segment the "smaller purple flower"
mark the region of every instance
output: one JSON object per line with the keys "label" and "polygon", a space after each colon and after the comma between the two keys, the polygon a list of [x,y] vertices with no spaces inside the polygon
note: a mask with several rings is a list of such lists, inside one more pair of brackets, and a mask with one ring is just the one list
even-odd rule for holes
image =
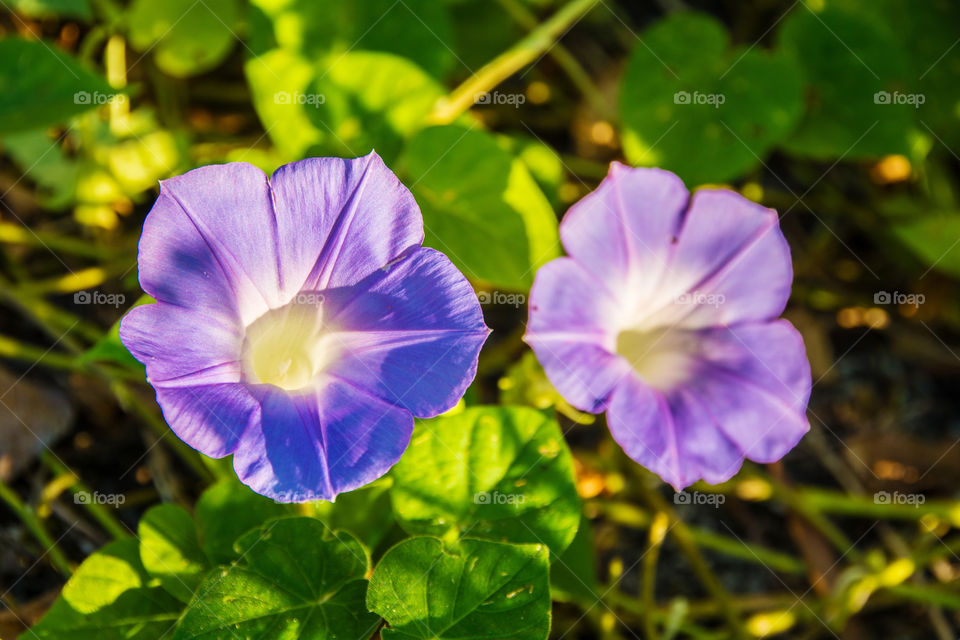
{"label": "smaller purple flower", "polygon": [[312,158],[282,166],[269,180],[263,172],[246,162],[206,166],[163,182],[158,199],[145,220],[137,261],[141,286],[158,302],[131,309],[119,329],[122,342],[144,366],[170,428],[190,446],[215,459],[231,454],[239,479],[261,494],[284,502],[328,499],[381,477],[399,458],[409,443],[414,417],[431,417],[454,407],[475,375],[479,351],[488,334],[476,295],[465,278],[442,253],[423,247],[422,217],[413,197],[375,153],[358,159]]}
{"label": "smaller purple flower", "polygon": [[745,459],[772,463],[788,453],[809,429],[805,415],[812,379],[801,336],[789,322],[779,318],[790,295],[792,276],[790,253],[776,213],[727,190],[701,189],[691,196],[678,176],[662,170],[631,168],[615,162],[602,184],[570,209],[560,225],[561,238],[569,256],[556,259],[539,269],[532,291],[526,340],[532,347],[550,380],[567,401],[584,412],[605,412],[611,433],[629,456],[680,490],[701,478],[710,483],[724,482],[737,472]]}

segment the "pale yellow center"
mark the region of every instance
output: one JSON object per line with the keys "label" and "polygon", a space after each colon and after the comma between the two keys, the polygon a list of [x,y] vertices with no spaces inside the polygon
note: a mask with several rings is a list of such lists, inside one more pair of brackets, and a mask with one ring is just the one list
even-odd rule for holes
{"label": "pale yellow center", "polygon": [[689,378],[695,365],[694,349],[696,345],[687,331],[677,328],[659,328],[646,330],[626,329],[617,334],[616,352],[625,358],[645,383],[656,389],[663,390],[671,389]]}
{"label": "pale yellow center", "polygon": [[285,306],[268,311],[248,326],[244,346],[244,371],[247,378],[254,383],[271,384],[286,390],[297,390],[308,386],[332,356],[328,331],[324,331],[321,305],[293,302]]}

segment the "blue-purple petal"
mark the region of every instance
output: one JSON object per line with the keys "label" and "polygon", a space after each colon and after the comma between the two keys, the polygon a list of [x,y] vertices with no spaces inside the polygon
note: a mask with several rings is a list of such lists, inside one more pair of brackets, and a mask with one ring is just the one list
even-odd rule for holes
{"label": "blue-purple petal", "polygon": [[539,269],[530,297],[528,326],[524,339],[532,347],[551,382],[569,403],[583,411],[599,412],[605,410],[611,390],[630,369],[613,351],[616,343],[616,302],[612,294],[577,262],[570,258],[558,258]]}
{"label": "blue-purple petal", "polygon": [[260,421],[260,407],[246,385],[234,383],[181,387],[156,387],[157,401],[170,428],[179,438],[195,449],[210,457],[219,458],[233,453],[244,434]]}
{"label": "blue-purple petal", "polygon": [[410,413],[337,380],[330,380],[314,392],[288,393],[269,385],[258,386],[254,391],[262,405],[262,420],[246,432],[234,455],[234,466],[240,480],[262,495],[284,502],[302,502],[321,499],[333,500],[337,494],[359,487],[383,475],[398,459],[408,445],[414,421]]}
{"label": "blue-purple petal", "polygon": [[343,352],[326,372],[420,417],[431,417],[454,407],[475,375],[478,354],[489,332],[484,323],[481,308],[472,287],[445,255],[433,249],[419,248],[387,268],[379,270],[357,286],[330,292],[325,304],[330,310],[330,323],[338,328],[337,340]]}
{"label": "blue-purple petal", "polygon": [[120,338],[136,358],[146,366],[148,382],[154,386],[193,386],[237,382],[241,380],[241,367],[239,355],[243,338],[242,328],[218,315],[211,315],[169,304],[158,303],[134,307],[121,321]]}
{"label": "blue-purple petal", "polygon": [[366,156],[354,159],[328,158],[310,158],[280,167],[270,179],[277,219],[282,290],[288,298],[302,290],[318,290],[352,285],[422,243],[424,236],[420,211],[410,192],[385,165],[374,151]]}

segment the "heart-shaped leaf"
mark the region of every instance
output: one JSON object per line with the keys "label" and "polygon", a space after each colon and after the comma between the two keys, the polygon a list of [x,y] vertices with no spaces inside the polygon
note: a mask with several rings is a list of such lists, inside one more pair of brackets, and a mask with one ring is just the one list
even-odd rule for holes
{"label": "heart-shaped leaf", "polygon": [[730,49],[729,38],[723,25],[705,14],[678,12],[658,22],[645,33],[631,55],[622,85],[621,98],[624,152],[633,165],[656,166],[673,171],[690,184],[724,181],[742,174],[759,164],[770,149],[787,135],[795,125],[802,111],[801,84],[797,68],[787,56],[769,54],[758,47]]}
{"label": "heart-shaped leaf", "polygon": [[128,539],[111,543],[85,560],[66,584],[60,597],[38,624],[22,637],[56,640],[67,638],[82,640],[122,640],[132,638],[147,640],[157,640],[169,634],[179,616],[182,604],[160,587],[147,587],[149,578],[140,562],[137,540]]}
{"label": "heart-shaped leaf", "polygon": [[521,543],[544,543],[556,554],[561,553],[575,536],[580,518],[580,503],[575,486],[572,457],[555,420],[533,409],[480,407],[467,409],[458,414],[417,422],[409,449],[392,471],[396,484],[392,492],[393,505],[402,526],[411,532],[445,536],[454,531],[475,537]]}
{"label": "heart-shaped leaf", "polygon": [[332,533],[317,519],[306,517],[280,518],[246,534],[235,544],[240,560],[230,567],[212,571],[200,586],[184,614],[174,636],[174,640],[241,637],[307,638],[321,640],[337,638],[365,639],[371,636],[379,624],[379,618],[367,612],[364,605],[367,587],[365,576],[370,567],[367,552],[355,538],[343,532]]}
{"label": "heart-shaped leaf", "polygon": [[366,605],[387,620],[391,628],[381,630],[383,640],[438,640],[470,638],[524,640],[543,640],[548,636],[550,625],[550,599],[548,583],[548,549],[543,545],[513,545],[465,538],[446,550],[439,538],[417,537],[400,543],[386,553],[372,575]]}
{"label": "heart-shaped leaf", "polygon": [[900,97],[914,94],[907,82],[909,75],[905,56],[889,27],[867,14],[854,13],[827,2],[824,8],[813,8],[801,1],[784,21],[778,36],[779,48],[798,64],[807,85],[807,111],[800,125],[784,145],[789,152],[826,160],[841,157],[851,159],[896,153],[909,153],[915,106],[899,101]]}

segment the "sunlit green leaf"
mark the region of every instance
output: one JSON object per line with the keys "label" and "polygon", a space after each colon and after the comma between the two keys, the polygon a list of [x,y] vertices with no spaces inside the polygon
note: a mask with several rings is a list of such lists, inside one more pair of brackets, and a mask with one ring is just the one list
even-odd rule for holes
{"label": "sunlit green leaf", "polygon": [[394,508],[402,525],[411,532],[443,536],[455,532],[471,536],[522,543],[543,542],[557,555],[574,539],[580,519],[580,502],[575,488],[572,457],[556,422],[538,411],[526,408],[477,407],[452,415],[418,422],[409,448],[392,472],[396,485],[392,492]]}
{"label": "sunlit green leaf", "polygon": [[306,517],[293,517],[273,521],[243,536],[236,544],[240,561],[231,567],[212,571],[198,589],[174,635],[175,640],[210,638],[251,637],[330,639],[343,638],[362,640],[371,636],[379,624],[379,618],[367,612],[364,606],[367,584],[364,577],[369,568],[367,552],[357,540],[345,533],[332,533],[318,520]]}
{"label": "sunlit green leaf", "polygon": [[557,220],[549,203],[523,163],[501,147],[493,136],[477,128],[449,125],[425,129],[411,140],[402,159],[403,168],[424,215],[426,244],[444,252],[469,278],[513,290],[528,289],[539,266],[559,255]]}
{"label": "sunlit green leaf", "polygon": [[61,640],[65,638],[84,640],[120,640],[132,638],[147,640],[156,640],[165,636],[171,631],[179,615],[182,605],[160,587],[146,587],[148,578],[140,562],[136,540],[129,539],[111,543],[89,557],[78,569],[64,587],[63,593],[39,623],[22,637]]}
{"label": "sunlit green leaf", "polygon": [[395,54],[408,60],[437,78],[441,78],[454,64],[454,55],[448,43],[452,41],[450,21],[445,3],[434,0],[366,0],[359,2],[352,0],[295,0],[279,3],[272,0],[253,0],[254,9],[260,16],[252,21],[253,50],[259,55],[276,46],[299,54],[309,61],[318,61],[329,56],[337,57],[351,51],[373,51]]}
{"label": "sunlit green leaf", "polygon": [[378,565],[371,579],[367,602],[368,607],[385,618],[390,626],[381,632],[383,640],[439,640],[469,638],[524,640],[545,640],[550,629],[550,599],[548,583],[548,549],[543,545],[516,545],[469,539],[461,540],[447,550],[438,538],[416,537],[400,543],[387,552]]}
{"label": "sunlit green leaf", "polygon": [[128,10],[127,18],[131,45],[145,53],[149,51],[154,56],[158,67],[172,76],[187,77],[208,71],[221,63],[230,52],[238,39],[235,30],[238,21],[239,9],[237,0],[165,0],[161,3],[154,0],[134,0]]}
{"label": "sunlit green leaf", "polygon": [[138,526],[138,536],[141,542],[140,557],[144,567],[149,574],[158,579],[165,589],[183,602],[188,602],[192,596],[203,575],[209,567],[208,561],[199,544],[193,519],[184,509],[172,504],[154,506],[143,515]]}
{"label": "sunlit green leaf", "polygon": [[408,60],[390,54],[356,51],[326,57],[317,62],[311,62],[301,54],[287,49],[275,49],[246,62],[246,74],[253,94],[254,104],[265,128],[283,156],[292,161],[307,155],[336,155],[350,157],[364,155],[374,148],[389,162],[399,152],[402,140],[421,128],[436,101],[444,94],[442,87],[422,70]]}

